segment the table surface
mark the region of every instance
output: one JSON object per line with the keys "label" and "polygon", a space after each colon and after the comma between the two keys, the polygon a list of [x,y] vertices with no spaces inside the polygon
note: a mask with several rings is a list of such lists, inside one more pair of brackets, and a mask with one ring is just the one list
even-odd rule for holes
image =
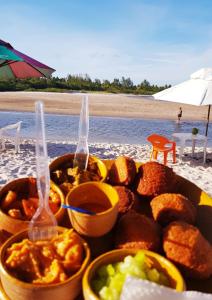
{"label": "table surface", "polygon": [[174,133],[171,135],[175,138],[177,138],[180,140],[181,148],[180,146],[180,151],[179,156],[181,160],[183,155],[184,149],[186,142],[186,140],[191,140],[192,142],[192,158],[194,155],[196,141],[202,141],[204,144],[204,148],[203,163],[207,162],[206,161],[206,155],[207,149],[206,151],[207,145],[207,136],[202,135],[198,134],[195,135],[191,133],[181,132],[183,133]]}
{"label": "table surface", "polygon": [[173,133],[172,136],[180,139],[195,140],[207,140],[207,136],[201,135],[200,134],[194,135],[191,133],[187,133],[184,132],[180,133]]}

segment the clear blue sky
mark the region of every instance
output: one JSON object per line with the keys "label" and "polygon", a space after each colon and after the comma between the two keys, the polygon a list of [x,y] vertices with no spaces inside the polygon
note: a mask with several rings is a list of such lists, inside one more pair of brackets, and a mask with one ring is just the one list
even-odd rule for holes
{"label": "clear blue sky", "polygon": [[187,79],[191,73],[203,67],[212,67],[212,0],[96,0],[6,0],[0,0],[0,38],[9,42],[17,49],[56,69],[55,75],[64,77],[68,74],[89,74],[91,78],[108,79],[121,78],[121,76],[130,77],[134,83],[139,83],[145,79],[154,84],[177,83]]}

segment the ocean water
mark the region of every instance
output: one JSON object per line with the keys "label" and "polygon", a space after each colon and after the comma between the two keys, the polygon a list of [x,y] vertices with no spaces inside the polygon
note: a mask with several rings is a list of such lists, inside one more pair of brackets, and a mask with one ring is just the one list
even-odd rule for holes
{"label": "ocean water", "polygon": [[[152,120],[137,118],[124,118],[100,117],[90,116],[89,121],[89,142],[117,143],[134,144],[139,144],[146,143],[147,136],[153,133],[164,135],[170,138],[173,132],[191,132],[193,127],[197,127],[200,134],[205,134],[205,128],[206,124],[204,122],[188,121],[182,121],[178,125],[175,121],[165,120]],[[78,141],[78,132],[79,116],[67,115],[45,114],[46,132],[47,139],[55,141]],[[26,138],[35,138],[35,114],[26,112],[0,112],[0,128],[10,124],[22,121],[21,133],[21,137]],[[212,147],[212,124],[210,124],[208,134],[208,146]]]}

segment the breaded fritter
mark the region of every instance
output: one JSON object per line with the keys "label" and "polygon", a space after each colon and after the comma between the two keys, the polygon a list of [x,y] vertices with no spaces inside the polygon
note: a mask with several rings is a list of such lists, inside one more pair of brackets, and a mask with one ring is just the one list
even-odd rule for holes
{"label": "breaded fritter", "polygon": [[212,247],[208,241],[204,238],[199,229],[191,225],[181,221],[171,223],[165,228],[163,238],[163,248],[168,259],[172,261],[177,264],[187,277],[199,279],[204,279],[209,278],[212,274]]}
{"label": "breaded fritter", "polygon": [[191,224],[194,224],[196,219],[196,213],[197,213],[196,209],[189,199],[184,196],[180,194],[176,194],[166,193],[158,196],[154,198],[153,199],[150,204],[152,209],[152,213],[155,221],[159,222],[162,225],[166,225],[173,221],[181,220]]}
{"label": "breaded fritter", "polygon": [[164,165],[157,162],[147,162],[139,167],[137,179],[137,191],[141,196],[154,197],[164,193],[172,192],[174,188],[176,181],[176,176],[172,169]]}
{"label": "breaded fritter", "polygon": [[113,185],[126,185],[124,186],[130,185],[133,181],[135,177],[136,173],[136,165],[133,159],[129,157],[121,156],[119,156],[113,163],[109,171],[109,182]]}
{"label": "breaded fritter", "polygon": [[158,224],[151,219],[132,210],[127,213],[121,217],[117,225],[115,236],[115,248],[129,248],[144,249],[156,251],[160,248],[160,228]]}
{"label": "breaded fritter", "polygon": [[132,208],[135,202],[136,196],[132,191],[124,186],[114,186],[114,187],[118,193],[119,197],[119,204],[118,208],[119,214],[120,215],[124,214]]}

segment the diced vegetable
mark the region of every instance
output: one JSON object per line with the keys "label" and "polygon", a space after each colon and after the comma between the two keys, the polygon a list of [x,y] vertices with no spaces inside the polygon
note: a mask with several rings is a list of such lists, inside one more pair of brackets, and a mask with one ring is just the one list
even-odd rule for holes
{"label": "diced vegetable", "polygon": [[103,300],[118,300],[120,296],[122,289],[124,283],[127,276],[130,275],[139,278],[155,282],[156,283],[164,285],[169,286],[169,281],[166,275],[154,268],[149,268],[145,261],[145,254],[141,249],[134,257],[130,255],[125,257],[123,261],[112,264],[104,265],[100,267],[97,271],[96,277],[92,280],[92,287],[96,294]]}

